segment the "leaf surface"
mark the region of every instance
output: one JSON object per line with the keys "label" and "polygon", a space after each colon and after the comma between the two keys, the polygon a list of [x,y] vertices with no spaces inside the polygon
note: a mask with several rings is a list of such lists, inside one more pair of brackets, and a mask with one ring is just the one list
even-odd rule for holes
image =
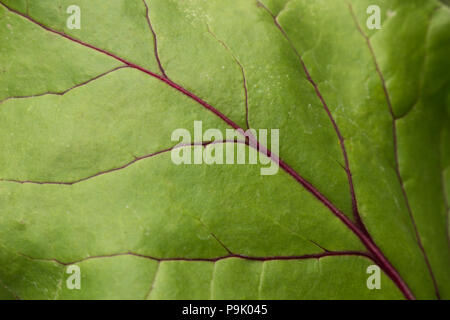
{"label": "leaf surface", "polygon": [[[355,299],[450,298],[450,264],[448,215],[450,192],[450,97],[449,93],[450,9],[436,0],[319,0],[211,1],[145,0],[44,0],[36,1],[0,0],[0,204],[0,297],[26,299]],[[280,158],[280,170],[275,176],[260,176],[261,165],[175,165],[171,160],[171,132],[182,127],[192,132],[196,119],[207,129],[280,129],[280,151],[269,160]],[[77,264],[81,271],[82,290],[68,290],[66,266]],[[75,4],[81,8],[81,30],[66,28],[66,7]],[[380,5],[382,30],[369,30],[366,26],[368,5]],[[366,267],[375,264],[381,267],[381,290],[368,290]],[[196,146],[185,146],[183,151],[236,144],[229,141],[212,145],[195,137]]]}

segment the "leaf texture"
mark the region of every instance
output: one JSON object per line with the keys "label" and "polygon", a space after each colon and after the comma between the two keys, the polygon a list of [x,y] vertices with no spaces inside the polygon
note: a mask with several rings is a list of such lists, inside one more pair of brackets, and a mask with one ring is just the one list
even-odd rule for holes
{"label": "leaf texture", "polygon": [[[449,203],[450,195],[450,10],[438,0],[238,0],[234,1],[214,0],[69,0],[0,0],[0,298],[11,299],[450,299]],[[193,135],[193,122],[201,119],[204,129],[280,129],[280,152],[268,157],[280,160],[280,171],[274,176],[260,176],[260,165],[174,165],[170,158],[172,131],[186,127]],[[71,30],[66,25],[66,8],[74,3],[82,9],[82,28]],[[68,290],[66,266],[76,264],[82,272],[82,290]],[[366,267],[375,264],[382,268],[381,290],[368,290]],[[375,4],[381,8],[382,30],[368,30],[366,7]],[[213,144],[198,139],[184,149],[213,148]]]}

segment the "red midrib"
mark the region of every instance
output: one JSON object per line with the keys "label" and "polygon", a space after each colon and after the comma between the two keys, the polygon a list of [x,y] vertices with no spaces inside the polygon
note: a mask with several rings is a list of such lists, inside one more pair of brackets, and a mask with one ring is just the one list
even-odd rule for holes
{"label": "red midrib", "polygon": [[[297,181],[320,201],[348,227],[361,241],[366,247],[374,259],[398,287],[407,299],[416,299],[405,282],[372,240],[343,213],[336,207],[310,183],[302,177],[292,168],[276,155],[272,154],[268,149],[261,145],[253,136],[248,136],[250,142],[257,146],[258,150],[270,157],[273,161],[278,162],[280,167]],[[28,16],[0,2],[0,4],[8,10],[22,17],[48,31],[63,37],[71,41],[111,57],[129,66],[160,80],[176,90],[189,97],[213,113],[234,129],[239,130],[244,130],[218,110],[191,92],[171,80],[124,59],[110,52],[79,40],[61,32],[48,27]]]}

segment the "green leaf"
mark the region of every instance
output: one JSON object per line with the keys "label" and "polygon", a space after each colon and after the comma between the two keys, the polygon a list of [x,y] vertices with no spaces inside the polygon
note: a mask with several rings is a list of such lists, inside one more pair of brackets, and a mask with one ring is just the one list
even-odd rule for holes
{"label": "green leaf", "polygon": [[[450,299],[449,203],[450,195],[450,9],[437,0],[243,0],[237,1],[213,0],[42,0],[38,1],[0,0],[0,299]],[[202,121],[203,129],[280,129],[279,153],[270,153],[268,159],[281,165],[276,175],[260,175],[263,164],[217,165],[176,165],[171,161],[172,131],[185,127],[194,137],[194,121]],[[209,143],[196,136],[192,146],[184,146],[182,151],[242,146],[245,140]],[[382,28],[371,30],[366,26],[368,6],[380,6]],[[381,289],[369,290],[367,269],[373,264],[381,267]],[[70,4],[81,8],[81,29],[70,29],[66,23]],[[81,289],[70,289],[68,267],[76,264],[81,270]]]}

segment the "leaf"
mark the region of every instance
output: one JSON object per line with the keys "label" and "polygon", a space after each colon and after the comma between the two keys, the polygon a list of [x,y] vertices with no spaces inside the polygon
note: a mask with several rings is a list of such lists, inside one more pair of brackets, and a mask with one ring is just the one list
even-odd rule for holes
{"label": "leaf", "polygon": [[[0,152],[0,298],[11,299],[425,299],[450,298],[450,269],[448,203],[450,196],[450,97],[449,93],[450,9],[436,0],[316,0],[212,1],[140,0],[57,0],[26,1],[0,0]],[[260,176],[261,165],[175,165],[170,158],[172,132],[179,127],[192,132],[195,120],[201,120],[204,129],[280,129],[280,152],[268,155],[273,162],[280,156],[280,170],[276,175]],[[381,7],[382,30],[368,30],[366,9],[370,4]],[[366,268],[374,264],[382,268],[380,290],[368,290]],[[66,284],[68,265],[79,265],[81,273],[81,290],[70,290]],[[81,29],[69,29],[66,24],[68,5],[81,7]],[[208,150],[221,143],[210,144],[197,139],[183,150],[201,148]]]}

